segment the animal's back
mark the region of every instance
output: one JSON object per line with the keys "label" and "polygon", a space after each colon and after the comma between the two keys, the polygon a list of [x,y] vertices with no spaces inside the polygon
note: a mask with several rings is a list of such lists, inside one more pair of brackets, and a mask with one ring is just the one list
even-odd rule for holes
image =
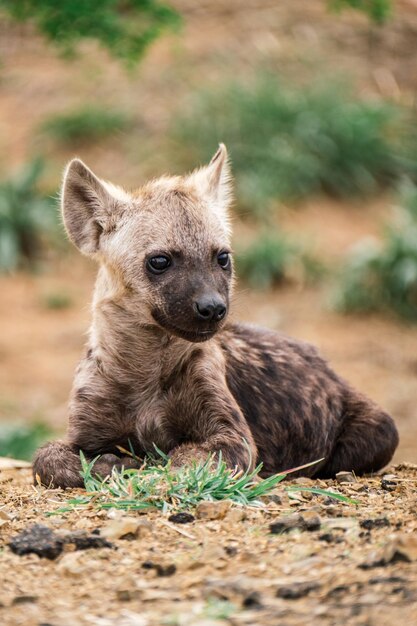
{"label": "animal's back", "polygon": [[[288,469],[288,464],[300,465],[329,455],[342,425],[344,384],[310,344],[294,340],[279,333],[247,325],[230,325],[221,335],[221,345],[226,356],[228,385],[249,424],[259,451],[259,460],[263,461],[265,473]],[[277,458],[283,466],[277,469]],[[318,469],[312,468],[311,474]]]}

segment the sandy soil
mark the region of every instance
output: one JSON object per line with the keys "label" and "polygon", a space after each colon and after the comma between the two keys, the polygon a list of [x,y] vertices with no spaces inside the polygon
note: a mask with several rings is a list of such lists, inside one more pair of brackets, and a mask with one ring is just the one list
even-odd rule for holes
{"label": "sandy soil", "polygon": [[[174,626],[303,625],[307,623],[328,626],[339,624],[376,626],[411,625],[417,621],[417,514],[416,505],[417,465],[393,468],[397,479],[389,483],[390,492],[382,488],[381,477],[365,478],[351,484],[336,485],[331,481],[318,481],[321,485],[354,498],[360,504],[347,504],[305,493],[290,501],[283,482],[272,498],[266,499],[262,510],[232,508],[223,519],[209,520],[198,519],[186,525],[172,524],[161,513],[133,514],[139,528],[137,539],[112,539],[113,547],[76,551],[70,543],[56,560],[41,558],[35,554],[16,555],[7,546],[12,537],[35,522],[45,524],[61,535],[68,531],[81,530],[103,534],[114,526],[114,513],[91,510],[49,517],[44,513],[54,511],[74,494],[33,488],[29,470],[5,470],[0,473],[1,500],[0,513],[0,567],[2,582],[0,593],[0,622],[8,626],[37,626],[49,624],[57,626],[159,626],[163,624]],[[270,532],[270,524],[297,513],[315,521],[316,530],[293,530],[276,534]]]}

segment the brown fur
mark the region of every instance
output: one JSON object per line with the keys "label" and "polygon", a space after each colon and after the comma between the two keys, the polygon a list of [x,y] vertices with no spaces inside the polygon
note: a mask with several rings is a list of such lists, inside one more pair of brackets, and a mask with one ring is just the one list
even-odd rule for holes
{"label": "brown fur", "polygon": [[[200,303],[219,304],[227,311],[233,282],[232,264],[221,268],[218,255],[230,251],[230,234],[227,213],[230,191],[226,149],[222,145],[209,165],[185,177],[161,178],[131,194],[100,180],[77,159],[66,170],[62,199],[63,217],[70,239],[82,252],[97,259],[100,265],[93,303],[93,320],[86,354],[77,369],[70,401],[67,441],[49,443],[37,452],[33,471],[43,484],[67,487],[81,486],[79,450],[89,458],[102,454],[94,469],[104,476],[113,466],[134,465],[127,457],[121,458],[118,446],[127,448],[130,443],[139,457],[159,446],[178,465],[221,451],[229,466],[244,468],[262,462],[266,476],[322,457],[326,460],[304,471],[308,475],[330,476],[341,470],[353,470],[358,473],[376,471],[389,462],[399,440],[393,419],[339,378],[310,346],[269,331],[241,325],[228,325],[225,318],[202,318],[198,311]],[[167,270],[156,275],[149,265],[151,258],[166,256],[171,263]]]}

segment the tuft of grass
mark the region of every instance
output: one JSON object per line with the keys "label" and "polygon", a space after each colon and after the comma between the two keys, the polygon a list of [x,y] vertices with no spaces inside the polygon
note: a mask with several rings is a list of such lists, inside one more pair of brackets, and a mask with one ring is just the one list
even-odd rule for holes
{"label": "tuft of grass", "polygon": [[340,278],[340,283],[335,296],[336,307],[343,312],[372,312],[393,313],[408,321],[417,322],[417,187],[408,182],[403,188],[400,196],[401,207],[397,208],[395,216],[390,223],[386,225],[382,242],[378,243],[370,239],[365,239],[355,246]]}
{"label": "tuft of grass", "polygon": [[256,481],[262,465],[251,472],[234,471],[229,469],[220,456],[216,463],[212,454],[206,461],[192,464],[173,470],[170,461],[162,452],[158,451],[164,461],[155,464],[155,459],[146,460],[140,470],[126,470],[120,472],[113,468],[112,474],[103,480],[94,476],[93,469],[96,459],[88,463],[81,451],[82,473],[87,494],[69,501],[70,507],[87,505],[92,501],[97,508],[113,508],[129,510],[143,510],[156,508],[165,511],[173,509],[180,510],[194,507],[202,500],[216,501],[226,499],[241,505],[260,506],[261,502],[260,498],[265,495],[284,479],[287,474],[279,474],[261,481]]}
{"label": "tuft of grass", "polygon": [[46,441],[51,434],[49,427],[43,423],[40,422],[31,424],[15,424],[11,425],[7,424],[0,424],[0,456],[30,461],[36,449]]}
{"label": "tuft of grass", "polygon": [[[163,512],[174,510],[180,511],[196,507],[199,502],[229,500],[239,505],[258,507],[263,506],[262,498],[270,492],[291,473],[312,466],[324,459],[321,459],[260,480],[259,475],[262,468],[261,463],[252,471],[233,470],[227,467],[220,452],[216,461],[214,455],[209,455],[207,460],[173,469],[169,458],[156,447],[160,460],[150,457],[145,460],[141,468],[118,471],[115,467],[110,475],[103,479],[94,476],[94,465],[99,457],[88,462],[81,451],[80,454],[84,484],[87,493],[68,500],[65,506],[48,514],[54,515],[92,506],[99,509],[137,510],[142,511],[157,509]],[[348,502],[349,498],[320,489],[321,494]]]}
{"label": "tuft of grass", "polygon": [[0,182],[0,272],[11,271],[23,266],[27,266],[40,257],[45,239],[56,233],[57,229],[57,216],[53,200],[42,195],[39,189],[39,183],[45,163],[40,159],[36,159],[29,163],[15,176]]}
{"label": "tuft of grass", "polygon": [[128,115],[123,112],[95,106],[85,106],[78,109],[55,115],[50,117],[42,124],[41,129],[54,140],[60,143],[72,146],[81,145],[88,142],[96,142],[109,137],[117,133],[128,129],[131,125],[132,121]]}
{"label": "tuft of grass", "polygon": [[340,196],[367,194],[396,180],[404,173],[416,175],[416,163],[407,155],[412,146],[401,139],[410,131],[404,132],[409,115],[400,108],[382,101],[361,100],[351,94],[348,89],[334,82],[330,84],[296,87],[269,73],[248,84],[234,83],[196,93],[188,109],[177,118],[173,128],[173,137],[180,149],[187,167],[194,160],[206,161],[220,140],[225,142],[231,153],[236,180],[239,206],[247,212],[262,218],[267,214],[274,200],[296,199],[319,192]]}
{"label": "tuft of grass", "polygon": [[313,283],[318,281],[323,275],[325,271],[324,265],[312,254],[305,250],[300,244],[296,243],[285,235],[263,231],[247,248],[238,248],[235,255],[237,273],[254,288],[263,289],[289,282]]}

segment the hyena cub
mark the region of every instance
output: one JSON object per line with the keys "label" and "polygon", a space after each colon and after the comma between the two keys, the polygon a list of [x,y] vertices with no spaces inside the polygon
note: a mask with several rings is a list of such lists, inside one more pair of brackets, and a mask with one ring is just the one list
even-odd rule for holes
{"label": "hyena cub", "polygon": [[337,376],[311,346],[271,331],[227,322],[233,277],[228,210],[231,194],[227,151],[222,144],[209,165],[182,177],[162,177],[131,193],[99,179],[79,160],[72,160],[66,170],[62,193],[62,213],[69,238],[81,252],[100,262],[93,303],[93,319],[86,352],[77,369],[70,402],[67,440],[49,443],[39,450],[34,461],[34,474],[47,486],[82,487],[80,450],[90,459],[102,454],[94,469],[100,475],[107,475],[114,466],[135,467],[135,461],[119,452],[119,446],[126,449],[130,442],[139,458],[153,449],[153,443],[170,456],[174,465],[184,464],[220,451],[229,466],[245,469],[262,460],[264,476],[324,457],[324,461],[304,471],[304,475],[328,477],[343,469],[360,473],[377,471],[389,462],[398,443],[397,431],[391,417]]}

